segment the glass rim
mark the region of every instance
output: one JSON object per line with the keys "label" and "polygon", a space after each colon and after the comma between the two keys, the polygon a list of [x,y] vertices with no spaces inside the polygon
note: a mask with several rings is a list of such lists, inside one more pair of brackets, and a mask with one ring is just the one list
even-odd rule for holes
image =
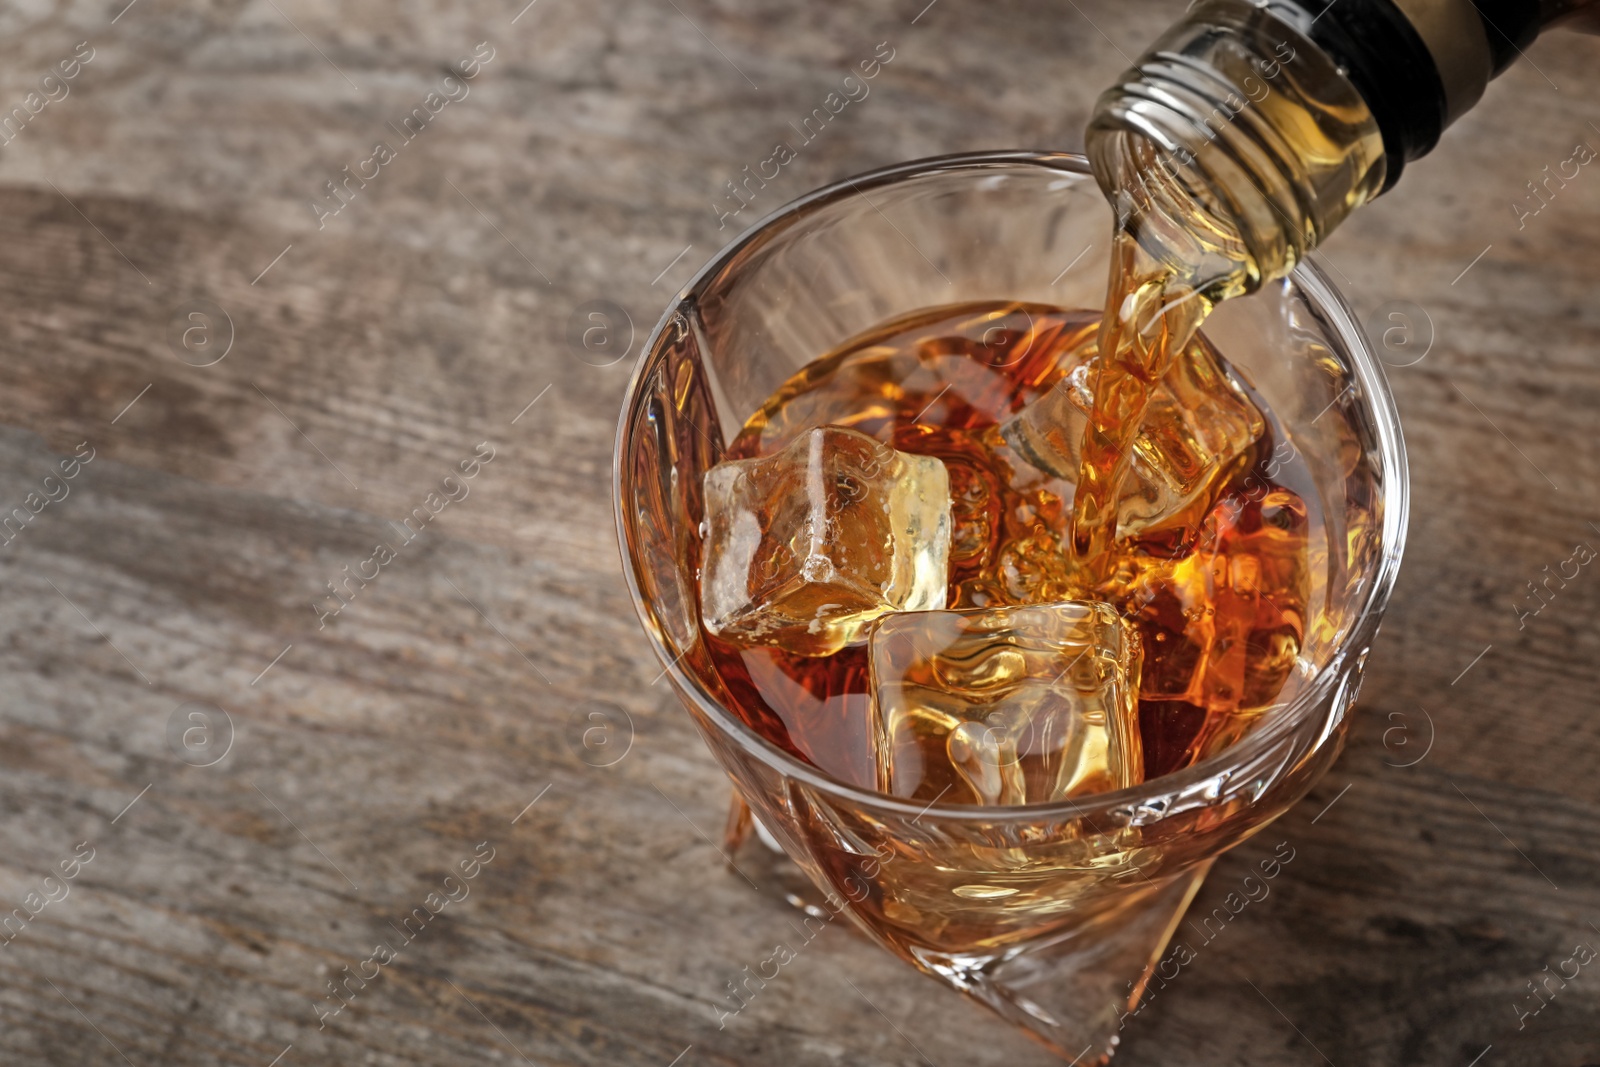
{"label": "glass rim", "polygon": [[623,492],[629,432],[661,338],[683,304],[763,233],[814,205],[913,178],[953,170],[983,170],[1006,164],[1032,165],[1094,179],[1085,155],[1051,151],[1005,150],[950,154],[911,160],[849,176],[813,190],[765,215],[726,244],[678,291],[651,332],[632,373],[620,415],[613,453],[613,501],[619,550],[629,594],[654,651],[673,684],[724,735],[771,769],[859,806],[919,819],[932,812],[949,821],[990,823],[1084,818],[1097,812],[1139,808],[1184,792],[1233,766],[1248,764],[1304,724],[1343,679],[1349,659],[1362,656],[1376,633],[1396,581],[1408,524],[1409,472],[1398,412],[1385,372],[1353,310],[1322,269],[1308,259],[1296,266],[1289,279],[1328,322],[1332,333],[1348,350],[1352,374],[1371,417],[1383,463],[1381,555],[1367,596],[1333,654],[1294,698],[1263,713],[1273,717],[1236,743],[1184,769],[1124,789],[1067,800],[1004,806],[931,802],[925,805],[844,782],[766,739],[721,704],[673,657],[650,613],[628,550],[627,505]]}

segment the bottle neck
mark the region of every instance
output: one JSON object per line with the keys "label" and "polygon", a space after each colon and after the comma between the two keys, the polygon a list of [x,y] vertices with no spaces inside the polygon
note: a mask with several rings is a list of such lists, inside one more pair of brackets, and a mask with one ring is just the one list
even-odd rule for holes
{"label": "bottle neck", "polygon": [[1102,187],[1124,207],[1131,187],[1140,187],[1134,199],[1166,204],[1168,217],[1192,217],[1192,232],[1163,255],[1238,256],[1228,280],[1212,282],[1219,299],[1285,275],[1354,210],[1395,184],[1405,165],[1432,150],[1445,127],[1476,104],[1488,83],[1549,23],[1600,23],[1600,0],[1199,0],[1099,101],[1087,134],[1087,149]]}
{"label": "bottle neck", "polygon": [[1538,0],[1481,0],[1488,14],[1480,13],[1479,0],[1286,0],[1273,6],[1281,18],[1307,26],[1307,35],[1338,64],[1371,111],[1382,133],[1386,160],[1386,189],[1395,185],[1406,164],[1432,151],[1444,129],[1477,103],[1491,78],[1538,32]]}
{"label": "bottle neck", "polygon": [[[1086,136],[1087,151],[1099,183],[1118,208],[1120,224],[1136,227],[1145,250],[1174,263],[1185,261],[1213,301],[1253,290],[1267,280],[1284,276],[1351,212],[1383,191],[1386,170],[1383,137],[1375,116],[1340,66],[1275,5],[1259,6],[1244,0],[1201,0],[1099,99]],[[1155,226],[1142,225],[1156,204]]]}
{"label": "bottle neck", "polygon": [[1290,21],[1310,15],[1309,36],[1345,69],[1383,127],[1387,154],[1401,162],[1390,166],[1388,184],[1393,186],[1404,163],[1427,154],[1444,129],[1478,103],[1489,81],[1509,67],[1547,26],[1562,25],[1592,32],[1600,29],[1600,0],[1266,0]]}

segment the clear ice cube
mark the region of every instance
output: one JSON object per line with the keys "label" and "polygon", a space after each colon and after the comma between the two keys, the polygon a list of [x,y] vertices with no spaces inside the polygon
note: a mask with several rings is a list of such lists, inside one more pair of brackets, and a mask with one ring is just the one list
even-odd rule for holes
{"label": "clear ice cube", "polygon": [[870,679],[875,701],[874,745],[880,791],[914,800],[977,804],[1015,804],[1053,801],[1126,787],[1144,780],[1136,698],[1142,660],[1138,635],[1110,604],[1084,601],[978,609],[896,613],[879,621],[869,645]]}
{"label": "clear ice cube", "polygon": [[1179,702],[1204,710],[1209,716],[1258,713],[1275,700],[1296,667],[1307,620],[1311,590],[1311,570],[1308,554],[1311,521],[1305,501],[1292,491],[1277,486],[1258,499],[1223,500],[1210,514],[1198,543],[1187,555],[1174,559],[1129,554],[1121,559],[1122,569],[1114,578],[1123,585],[1119,598],[1151,646],[1163,649],[1159,670],[1145,672],[1140,696],[1147,702]]}
{"label": "clear ice cube", "polygon": [[843,427],[826,426],[803,433],[774,455],[720,463],[705,473],[701,601],[703,624],[713,633],[744,645],[780,645],[789,651],[812,656],[828,655],[862,639],[869,623],[888,612],[939,609],[946,604],[951,528],[950,480],[940,459],[903,453],[864,434]]}
{"label": "clear ice cube", "polygon": [[[1182,519],[1186,521],[1210,508],[1212,491],[1222,482],[1220,476],[1258,440],[1266,428],[1262,413],[1240,386],[1223,369],[1210,345],[1198,335],[1174,360],[1150,399],[1141,429],[1134,442],[1131,469],[1118,504],[1118,532],[1125,536]],[[1083,434],[1092,410],[1096,350],[1091,343],[1072,355],[1076,363],[1054,389],[1007,421],[1000,430],[1004,438],[1023,458],[1043,471],[1075,484],[1078,476]]]}

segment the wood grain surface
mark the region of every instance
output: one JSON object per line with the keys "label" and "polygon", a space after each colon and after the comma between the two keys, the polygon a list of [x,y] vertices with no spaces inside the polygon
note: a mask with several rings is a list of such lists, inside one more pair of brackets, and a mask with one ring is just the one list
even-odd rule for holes
{"label": "wood grain surface", "polygon": [[[733,233],[717,226],[726,182],[757,162],[883,41],[895,58],[740,220],[839,176],[910,157],[987,147],[1074,148],[1093,97],[1184,5],[1178,0],[877,0],[848,4],[715,0],[12,0],[0,6],[0,114],[31,114],[0,158],[0,516],[24,509],[0,539],[0,912],[24,909],[0,937],[0,1062],[8,1065],[415,1065],[1048,1064],[1056,1061],[1007,1027],[844,931],[828,929],[739,1015],[717,1025],[727,983],[791,933],[790,914],[725,871],[714,845],[728,790],[660,678],[621,581],[608,494],[613,427],[633,358],[595,367],[567,339],[581,306],[609,299],[631,317],[635,349],[679,285]],[[1582,944],[1600,947],[1600,568],[1586,567],[1527,618],[1528,590],[1600,532],[1600,168],[1585,165],[1531,216],[1528,184],[1600,137],[1600,39],[1542,39],[1404,182],[1335,235],[1322,259],[1379,333],[1410,323],[1386,351],[1411,453],[1411,542],[1348,751],[1307,802],[1219,864],[1196,906],[1209,911],[1280,840],[1296,849],[1282,876],[1129,1025],[1119,1064],[1564,1066],[1600,1062],[1600,962],[1536,999]],[[493,58],[408,141],[396,130],[481,43]],[[486,443],[493,455],[412,541],[395,529]],[[335,616],[327,584],[365,567],[380,542],[395,553]],[[366,168],[381,140],[394,155],[334,213],[324,185]],[[92,54],[36,113],[27,98],[84,41]],[[403,939],[402,920],[448,891],[439,914]],[[337,1016],[328,982],[356,993]]]}

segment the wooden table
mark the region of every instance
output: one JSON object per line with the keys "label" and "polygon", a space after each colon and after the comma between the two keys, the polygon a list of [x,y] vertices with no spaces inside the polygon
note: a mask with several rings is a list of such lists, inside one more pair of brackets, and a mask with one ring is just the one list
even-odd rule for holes
{"label": "wooden table", "polygon": [[[1075,147],[1092,97],[1183,3],[874,0],[850,5],[758,0],[353,0],[85,0],[0,7],[0,102],[9,114],[60,61],[91,54],[0,152],[0,502],[14,518],[1,537],[0,904],[24,910],[0,935],[0,1063],[93,1065],[526,1064],[595,1065],[1050,1064],[1038,1047],[841,929],[823,934],[746,1011],[717,1028],[727,982],[793,931],[787,913],[725,872],[713,843],[727,799],[723,779],[660,679],[619,577],[608,478],[614,422],[633,359],[595,367],[567,339],[596,299],[627,309],[637,346],[673,292],[733,231],[717,227],[726,182],[757,162],[883,41],[894,53],[877,80],[763,192],[751,215],[832,178],[904,158],[985,147]],[[1210,909],[1281,840],[1296,851],[1283,876],[1129,1026],[1121,1064],[1566,1065],[1600,1061],[1600,965],[1584,966],[1536,1016],[1528,985],[1600,942],[1599,571],[1586,566],[1535,617],[1517,618],[1533,582],[1600,539],[1600,170],[1588,165],[1522,226],[1512,204],[1581,142],[1600,148],[1600,41],[1542,40],[1403,184],[1336,235],[1324,257],[1363,315],[1407,301],[1418,344],[1397,343],[1393,381],[1408,433],[1414,486],[1410,549],[1347,753],[1307,802],[1219,864],[1198,906]],[[473,79],[445,82],[480,43]],[[337,1016],[331,980],[356,994]]]}

